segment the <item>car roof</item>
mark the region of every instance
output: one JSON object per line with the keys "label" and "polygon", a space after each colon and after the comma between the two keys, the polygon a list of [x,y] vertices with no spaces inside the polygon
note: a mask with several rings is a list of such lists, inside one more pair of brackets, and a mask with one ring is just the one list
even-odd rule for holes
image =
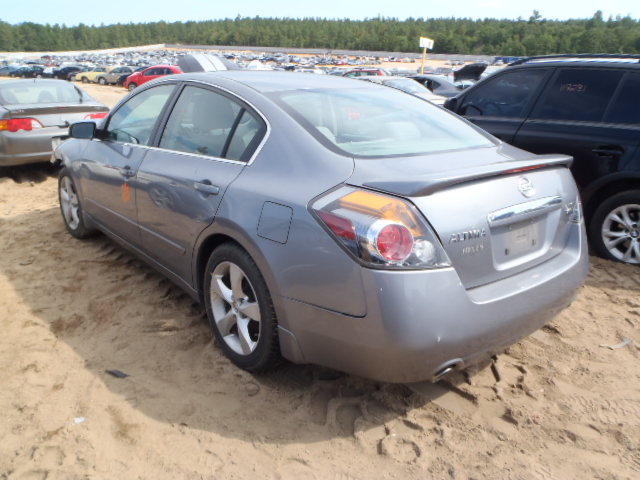
{"label": "car roof", "polygon": [[614,64],[633,64],[640,65],[640,55],[614,54],[560,54],[556,55],[551,55],[527,57],[517,60],[509,64],[511,66],[547,63],[574,63],[582,65],[587,64],[609,65]]}
{"label": "car roof", "polygon": [[218,84],[218,80],[223,78],[251,88],[259,92],[264,93],[299,90],[318,89],[333,89],[378,88],[371,82],[354,81],[354,79],[336,76],[324,75],[309,75],[304,73],[260,70],[251,71],[235,70],[227,70],[227,71],[188,73],[177,76],[171,76],[170,80],[191,80],[209,83]]}

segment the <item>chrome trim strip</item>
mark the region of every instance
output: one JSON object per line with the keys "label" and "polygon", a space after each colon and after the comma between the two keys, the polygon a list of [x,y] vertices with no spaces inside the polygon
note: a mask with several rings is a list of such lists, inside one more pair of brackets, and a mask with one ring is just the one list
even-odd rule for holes
{"label": "chrome trim strip", "polygon": [[491,227],[495,227],[509,224],[525,220],[541,214],[547,212],[559,209],[563,199],[559,196],[547,197],[509,207],[492,212],[488,216],[488,221]]}

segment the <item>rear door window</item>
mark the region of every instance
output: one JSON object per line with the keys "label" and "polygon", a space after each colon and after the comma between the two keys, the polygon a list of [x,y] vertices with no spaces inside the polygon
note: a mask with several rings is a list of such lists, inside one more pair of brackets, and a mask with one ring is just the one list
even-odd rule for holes
{"label": "rear door window", "polygon": [[600,70],[583,68],[564,68],[557,71],[547,87],[543,96],[531,115],[532,119],[593,122],[601,121],[624,73],[623,71],[613,70]]}
{"label": "rear door window", "polygon": [[527,108],[548,70],[544,69],[529,69],[509,72],[489,80],[468,93],[464,98],[458,112],[463,115],[471,117],[478,116],[521,118],[526,114]]}
{"label": "rear door window", "polygon": [[256,146],[257,141],[261,139],[267,127],[242,105],[221,94],[200,87],[186,86],[176,103],[165,128],[159,146],[162,148],[194,154],[236,160],[248,160]]}
{"label": "rear door window", "polygon": [[608,123],[634,124],[636,125],[640,124],[640,73],[628,73],[624,79],[620,89],[616,97],[612,103],[605,117],[604,121]]}

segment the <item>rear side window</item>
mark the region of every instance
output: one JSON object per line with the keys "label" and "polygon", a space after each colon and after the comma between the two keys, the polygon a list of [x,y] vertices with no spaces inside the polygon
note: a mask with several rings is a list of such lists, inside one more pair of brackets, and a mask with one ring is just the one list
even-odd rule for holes
{"label": "rear side window", "polygon": [[640,73],[629,73],[625,78],[616,98],[609,109],[604,122],[611,123],[634,124],[640,124]]}
{"label": "rear side window", "polygon": [[548,70],[544,69],[532,69],[510,72],[493,78],[489,80],[470,91],[464,98],[459,111],[462,115],[474,117],[481,116],[519,118],[524,116],[526,108]]}
{"label": "rear side window", "polygon": [[563,120],[593,122],[601,121],[608,106],[624,73],[616,70],[574,69],[559,69],[547,87],[541,100],[532,114],[531,118],[550,120]]}

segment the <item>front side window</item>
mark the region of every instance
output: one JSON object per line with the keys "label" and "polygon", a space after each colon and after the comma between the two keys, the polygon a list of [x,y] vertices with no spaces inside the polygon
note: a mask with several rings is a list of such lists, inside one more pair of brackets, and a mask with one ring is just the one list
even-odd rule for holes
{"label": "front side window", "polygon": [[530,117],[536,119],[594,122],[601,121],[612,97],[615,92],[624,72],[616,70],[606,70],[579,68],[565,68],[557,71],[554,77],[549,83],[542,98]]}
{"label": "front side window", "polygon": [[279,92],[269,95],[297,121],[324,144],[344,154],[362,157],[375,157],[409,155],[417,155],[452,150],[493,146],[492,140],[454,115],[416,97],[394,89],[381,86],[377,88],[356,87],[348,89],[322,89]]}
{"label": "front side window", "polygon": [[460,106],[460,114],[467,116],[474,117],[478,116],[520,118],[524,116],[526,108],[547,72],[547,69],[532,69],[510,72],[493,78],[475,88],[465,96]]}
{"label": "front side window", "polygon": [[242,105],[223,95],[207,89],[187,85],[176,103],[165,127],[159,147],[187,153],[237,160],[245,160],[249,149],[256,144],[254,140],[261,138],[265,128],[257,117],[247,110]]}
{"label": "front side window", "polygon": [[143,145],[149,145],[153,128],[167,101],[175,89],[175,85],[162,85],[144,91],[132,97],[117,110],[110,118],[107,129],[106,138],[113,141]]}

